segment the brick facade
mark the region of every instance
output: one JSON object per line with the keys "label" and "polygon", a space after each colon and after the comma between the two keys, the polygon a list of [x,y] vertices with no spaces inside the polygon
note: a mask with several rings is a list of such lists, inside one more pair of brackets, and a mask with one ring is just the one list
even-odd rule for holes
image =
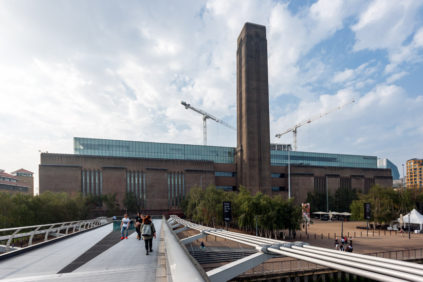
{"label": "brick facade", "polygon": [[[210,185],[238,187],[235,164],[218,164],[207,161],[163,160],[132,158],[84,156],[42,153],[41,162],[39,169],[40,193],[47,191],[64,192],[74,195],[82,192],[82,171],[88,169],[102,172],[102,194],[111,194],[115,193],[122,208],[127,188],[127,171],[136,171],[145,174],[146,184],[146,195],[144,209],[159,211],[175,211],[180,210],[180,202],[172,201],[172,195],[176,194],[182,196],[187,195],[192,187],[200,187],[205,188]],[[320,191],[324,192],[327,184],[328,190],[332,195],[340,186],[346,186],[361,192],[368,192],[370,185],[377,184],[387,187],[392,187],[392,178],[390,169],[337,168],[331,167],[291,166],[291,193],[297,203],[305,201],[308,192]],[[286,166],[271,166],[271,172],[280,176],[270,178],[272,187],[282,187],[281,191],[273,191],[269,189],[263,192],[270,195],[281,195],[286,198],[288,197],[288,171]],[[171,174],[183,176],[183,185],[178,186],[180,191],[173,192],[169,184]],[[234,176],[215,176],[215,171],[224,172],[230,172]]]}

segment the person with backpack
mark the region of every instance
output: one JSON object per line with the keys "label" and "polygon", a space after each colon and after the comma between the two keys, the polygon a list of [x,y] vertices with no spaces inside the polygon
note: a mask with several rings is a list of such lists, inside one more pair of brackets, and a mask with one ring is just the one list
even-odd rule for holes
{"label": "person with backpack", "polygon": [[143,239],[145,243],[146,255],[149,255],[149,252],[153,252],[152,245],[153,237],[156,238],[156,231],[153,223],[152,223],[150,215],[146,215],[143,219],[143,223],[141,226],[141,231],[142,239]]}

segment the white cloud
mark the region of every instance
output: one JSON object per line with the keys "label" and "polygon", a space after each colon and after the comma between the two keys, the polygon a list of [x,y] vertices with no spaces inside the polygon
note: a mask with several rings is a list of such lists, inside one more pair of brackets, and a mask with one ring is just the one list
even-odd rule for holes
{"label": "white cloud", "polygon": [[333,82],[337,83],[346,82],[344,81],[350,80],[355,77],[355,71],[351,69],[347,69],[341,72],[336,73],[333,79]]}
{"label": "white cloud", "polygon": [[[0,100],[2,104],[0,115],[0,167],[10,171],[22,167],[38,172],[39,150],[72,154],[72,137],[77,136],[119,139],[200,144],[202,140],[202,121],[199,115],[182,107],[179,101],[184,100],[233,124],[236,120],[236,40],[243,25],[247,21],[267,25],[269,76],[271,102],[286,96],[296,96],[294,102],[285,107],[285,101],[279,102],[287,112],[272,112],[271,130],[279,130],[344,103],[353,97],[362,97],[357,103],[299,130],[300,146],[312,150],[342,152],[363,138],[383,143],[379,135],[386,137],[382,129],[374,131],[370,128],[390,120],[388,129],[397,134],[411,134],[412,129],[421,130],[412,119],[401,116],[398,126],[393,125],[392,113],[399,109],[410,112],[420,122],[416,108],[422,103],[421,98],[410,97],[400,88],[391,84],[405,74],[403,70],[393,70],[385,85],[378,81],[382,67],[380,61],[374,58],[350,66],[324,61],[314,48],[345,31],[345,25],[358,16],[358,23],[353,27],[357,40],[354,50],[381,48],[389,50],[390,61],[394,66],[415,61],[423,44],[423,29],[417,30],[416,10],[419,5],[408,1],[403,3],[387,2],[375,19],[369,11],[382,4],[377,1],[367,6],[367,1],[318,1],[295,12],[289,6],[297,3],[280,3],[269,0],[225,1],[216,0],[171,2],[149,1],[128,1],[105,4],[101,1],[53,1],[33,2],[2,1],[0,5]],[[235,132],[209,121],[209,144],[235,146]],[[398,27],[387,31],[388,38],[376,44],[377,35],[384,34],[387,21]],[[359,142],[354,153],[373,153],[364,142]],[[395,8],[405,15],[400,19],[395,18]],[[354,135],[347,131],[348,127],[359,129]],[[396,44],[394,38],[397,33],[401,33]],[[362,93],[368,86],[374,90]],[[381,116],[375,120],[373,113]]]}
{"label": "white cloud", "polygon": [[355,51],[366,49],[370,49],[373,50],[383,48],[392,49],[400,47],[407,38],[415,29],[417,21],[419,8],[423,5],[423,2],[412,0],[394,1],[376,0],[369,4],[367,8],[363,13],[360,14],[359,21],[350,28],[355,32],[357,40],[354,46]]}
{"label": "white cloud", "polygon": [[[362,95],[350,89],[344,89],[333,95],[322,95],[318,100],[299,103],[299,107],[294,111],[272,123],[272,135],[275,136],[273,130],[282,131],[301,121],[329,110],[348,101],[351,97],[356,97],[356,102],[347,106],[340,110],[335,111],[298,129],[298,145],[300,151],[310,151],[359,154],[384,156],[396,161],[411,157],[422,149],[417,149],[420,141],[414,139],[422,134],[415,132],[420,130],[423,123],[423,117],[420,113],[423,105],[423,96],[418,96],[414,98],[409,97],[401,87],[385,84],[379,84],[372,90]],[[292,143],[292,135],[288,134],[281,139],[271,139],[277,142]],[[409,153],[405,153],[407,147],[413,148]]]}

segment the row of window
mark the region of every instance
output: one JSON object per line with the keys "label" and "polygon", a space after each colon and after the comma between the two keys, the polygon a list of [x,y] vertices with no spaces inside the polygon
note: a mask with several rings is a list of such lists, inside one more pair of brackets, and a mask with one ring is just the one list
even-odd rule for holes
{"label": "row of window", "polygon": [[99,139],[83,138],[74,138],[74,153],[81,155],[111,156],[122,157],[154,158],[163,159],[197,160],[207,160],[219,163],[234,163],[234,157],[235,149],[230,147],[205,146],[201,145],[173,144],[146,142]]}
{"label": "row of window", "polygon": [[270,189],[275,192],[286,191],[286,187],[284,186],[274,186]]}
{"label": "row of window", "polygon": [[183,173],[179,172],[172,172],[167,174],[168,180],[168,206],[171,207],[179,207],[182,201],[185,197],[185,178]]}
{"label": "row of window", "polygon": [[11,185],[0,183],[0,190],[19,191],[17,192],[28,192],[29,190],[29,188],[27,187]]}
{"label": "row of window", "polygon": [[34,176],[30,173],[17,172],[16,175],[17,176],[30,177]]}
{"label": "row of window", "polygon": [[12,178],[4,177],[0,177],[0,180],[9,182],[13,182],[15,183],[18,181],[16,179]]}
{"label": "row of window", "polygon": [[102,171],[100,170],[82,170],[81,173],[82,173],[81,177],[82,181],[82,193],[84,196],[91,195],[99,196],[102,195],[102,181],[103,183],[102,175]]}
{"label": "row of window", "polygon": [[220,189],[226,191],[232,191],[236,190],[236,187],[234,186],[216,186],[217,189]]}
{"label": "row of window", "polygon": [[226,177],[234,177],[236,176],[236,172],[222,172],[216,171],[215,174],[215,176]]}
{"label": "row of window", "polygon": [[271,165],[280,166],[285,166],[289,163],[295,165],[327,166],[336,167],[346,167],[369,168],[377,168],[377,157],[356,155],[333,154],[323,153],[302,152],[294,151],[271,151]]}
{"label": "row of window", "polygon": [[[231,147],[226,147],[199,145],[177,144],[115,140],[84,138],[80,138],[74,137],[74,153],[78,155],[110,156],[121,157],[185,160],[197,160],[212,161],[216,163],[234,163],[235,152],[235,148]],[[287,165],[289,160],[290,164],[320,166],[344,167],[377,168],[377,157],[369,156],[319,153],[291,151],[275,150],[271,150],[271,165]]]}

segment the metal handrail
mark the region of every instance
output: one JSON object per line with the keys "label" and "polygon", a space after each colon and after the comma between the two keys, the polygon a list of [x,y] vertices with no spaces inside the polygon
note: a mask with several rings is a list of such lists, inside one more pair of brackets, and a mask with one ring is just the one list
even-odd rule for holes
{"label": "metal handrail", "polygon": [[423,281],[423,272],[420,265],[409,263],[398,262],[390,259],[383,259],[376,260],[371,256],[361,255],[341,252],[328,249],[309,246],[305,243],[300,242],[294,243],[249,235],[212,228],[196,224],[183,220],[176,216],[171,216],[169,222],[175,227],[182,225],[208,235],[217,236],[255,247],[258,251],[267,254],[279,254],[318,264],[339,270],[351,273],[376,280],[385,281],[401,281],[404,279],[411,281]]}
{"label": "metal handrail", "polygon": [[[70,235],[68,229],[73,228],[72,234],[109,223],[106,217],[100,217],[95,219],[85,220],[64,222],[47,224],[17,227],[0,229],[0,233],[11,232],[11,234],[0,236],[0,241],[7,241],[5,248],[6,253],[12,250],[14,248],[11,245],[14,239],[29,237],[27,247],[33,246],[33,238],[37,235],[44,235],[44,240],[41,242],[45,242],[49,240],[49,235],[54,234],[61,236],[66,236]],[[60,232],[65,229],[65,234]],[[29,230],[29,231],[21,233],[19,232]]]}

